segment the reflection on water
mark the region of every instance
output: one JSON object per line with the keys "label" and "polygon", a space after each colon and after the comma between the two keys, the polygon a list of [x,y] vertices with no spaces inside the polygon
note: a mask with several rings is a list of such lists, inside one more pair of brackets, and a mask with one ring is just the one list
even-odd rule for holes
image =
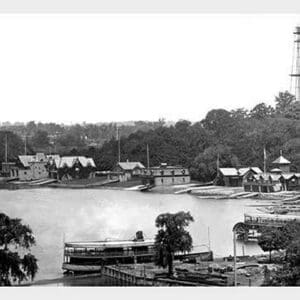
{"label": "reflection on water", "polygon": [[[208,243],[208,229],[209,227],[210,244],[215,257],[232,254],[232,228],[235,223],[242,220],[244,212],[254,211],[254,207],[246,207],[249,202],[253,204],[253,200],[246,199],[214,200],[204,200],[188,194],[176,195],[145,193],[130,191],[126,191],[94,189],[83,190],[51,189],[18,190],[14,191],[0,190],[0,206],[2,211],[12,217],[19,217],[31,226],[36,237],[37,244],[32,251],[38,259],[39,269],[36,280],[57,278],[62,276],[63,241],[103,240],[107,238],[120,239],[131,239],[137,230],[142,230],[146,238],[154,237],[156,230],[154,222],[158,214],[166,212],[190,211],[195,220],[191,225],[189,229],[193,238],[195,251],[206,251]],[[243,250],[242,244],[238,244],[237,255],[247,254],[261,253],[256,243],[246,245]]]}

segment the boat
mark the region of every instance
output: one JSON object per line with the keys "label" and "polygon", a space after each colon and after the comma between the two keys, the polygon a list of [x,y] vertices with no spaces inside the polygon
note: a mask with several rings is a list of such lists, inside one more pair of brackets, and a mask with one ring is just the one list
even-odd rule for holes
{"label": "boat", "polygon": [[110,240],[98,241],[76,242],[68,242],[64,243],[64,249],[63,270],[75,272],[94,272],[100,269],[101,265],[110,265],[122,263],[128,264],[133,263],[149,262],[152,261],[155,254],[154,247],[154,239],[144,239],[142,231],[138,231],[134,239],[130,240]]}
{"label": "boat", "polygon": [[[153,262],[156,254],[155,247],[155,239],[144,239],[142,231],[138,231],[136,234],[134,239],[130,240],[111,240],[79,242],[65,242],[64,246],[63,263],[62,268],[65,272],[80,273],[85,273],[100,272],[103,265],[131,264]],[[182,260],[187,259],[194,259],[199,258],[203,261],[211,261],[213,258],[213,254],[210,250],[209,252],[189,253],[180,253],[182,252],[175,253],[174,258]]]}
{"label": "boat", "polygon": [[260,214],[254,213],[249,214],[244,214],[244,222],[239,222],[233,226],[233,231],[237,233],[237,239],[244,240],[244,241],[255,240],[260,236],[261,229],[267,227],[279,228],[284,226],[289,223],[295,222],[296,223],[300,223],[300,215],[285,214],[281,214],[259,213]]}

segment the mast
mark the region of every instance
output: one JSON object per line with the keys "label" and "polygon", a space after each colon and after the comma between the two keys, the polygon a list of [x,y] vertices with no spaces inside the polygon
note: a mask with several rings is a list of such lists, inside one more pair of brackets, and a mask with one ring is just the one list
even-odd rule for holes
{"label": "mast", "polygon": [[148,170],[150,168],[150,164],[149,151],[149,147],[147,143],[147,166]]}
{"label": "mast", "polygon": [[219,152],[217,155],[217,163],[216,161],[217,169],[217,178],[219,174],[220,163],[219,159],[220,161],[219,156]]}

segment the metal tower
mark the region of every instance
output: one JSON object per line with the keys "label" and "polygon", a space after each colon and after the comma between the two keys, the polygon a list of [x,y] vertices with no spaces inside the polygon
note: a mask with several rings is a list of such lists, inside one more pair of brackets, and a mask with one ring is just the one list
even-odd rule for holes
{"label": "metal tower", "polygon": [[296,99],[296,101],[300,101],[300,26],[296,26],[294,34],[295,38],[294,42],[293,55],[292,72],[290,76],[291,76],[291,93],[295,95]]}

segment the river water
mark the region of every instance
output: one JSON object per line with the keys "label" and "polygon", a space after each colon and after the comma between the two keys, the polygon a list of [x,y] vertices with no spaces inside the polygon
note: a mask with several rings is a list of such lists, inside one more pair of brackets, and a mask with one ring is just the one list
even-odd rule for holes
{"label": "river water", "polygon": [[[11,217],[21,218],[25,224],[29,224],[36,236],[36,245],[32,249],[32,253],[38,258],[39,271],[35,280],[58,278],[62,276],[63,241],[81,241],[110,239],[130,239],[134,237],[136,231],[143,230],[145,238],[153,238],[156,232],[155,219],[160,213],[184,211],[190,211],[195,220],[188,228],[193,238],[194,251],[206,251],[210,239],[210,245],[215,257],[233,254],[232,229],[235,223],[243,220],[244,212],[254,212],[255,208],[247,205],[255,204],[255,200],[247,199],[233,199],[223,200],[201,199],[196,196],[185,194],[177,195],[146,192],[96,189],[77,190],[73,189],[57,189],[43,188],[41,189],[9,190],[0,190],[0,210]],[[261,253],[257,244],[252,243],[246,245],[238,244],[237,255],[242,255],[242,250],[247,255]]]}

